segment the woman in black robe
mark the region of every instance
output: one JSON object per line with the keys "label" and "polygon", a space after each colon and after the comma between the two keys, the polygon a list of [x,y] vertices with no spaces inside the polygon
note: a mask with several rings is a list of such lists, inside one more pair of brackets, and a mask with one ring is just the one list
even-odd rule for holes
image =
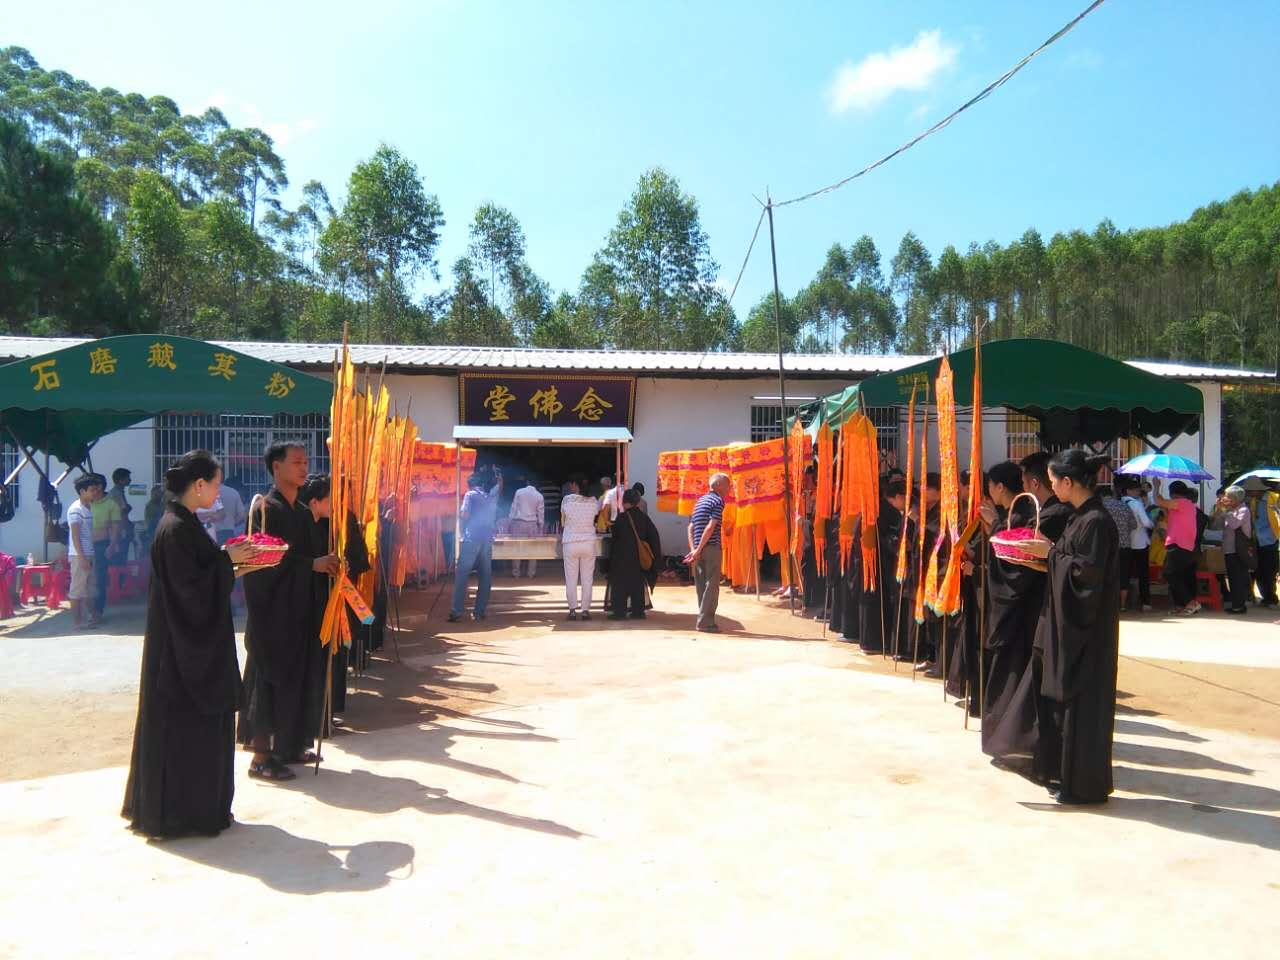
{"label": "woman in black robe", "polygon": [[1056,453],[1048,466],[1055,496],[1076,509],[1062,534],[1049,552],[1047,592],[1034,643],[1042,661],[1041,693],[1049,707],[1050,729],[1042,729],[1036,756],[1036,771],[1063,804],[1104,802],[1112,791],[1112,751],[1116,698],[1120,608],[1119,534],[1115,523],[1094,490],[1098,470],[1109,462],[1107,457],[1090,457],[1078,449]]}
{"label": "woman in black robe", "polygon": [[[630,488],[623,494],[621,510],[612,527],[609,570],[608,574],[611,608],[608,620],[645,619],[646,584],[650,591],[655,587],[662,554],[660,537],[655,525],[645,513],[637,508],[641,495]],[[649,545],[653,560],[648,570],[641,565],[640,555],[640,543]]]}
{"label": "woman in black robe", "polygon": [[169,837],[192,833],[214,835],[230,826],[234,781],[234,718],[240,702],[241,688],[230,602],[235,576],[233,564],[253,558],[254,549],[242,544],[219,549],[195,515],[195,510],[212,508],[221,487],[221,467],[207,451],[185,453],[166,473],[165,485],[171,499],[150,543],[151,577],[143,649],[138,708],[131,762],[122,811],[134,830],[152,837]]}
{"label": "woman in black robe", "polygon": [[[345,711],[350,646],[340,644],[332,659],[332,664],[322,671],[313,671],[313,681],[318,688],[308,701],[310,705],[313,700],[318,711],[307,732],[314,738],[320,733],[320,718],[323,713],[323,679],[326,672],[330,673],[330,723],[325,725],[324,734],[330,736],[333,716]],[[299,491],[298,502],[309,510],[312,518],[311,535],[313,552],[321,556],[328,552],[330,543],[331,487],[329,474],[310,475]],[[359,523],[354,515],[348,511],[348,520],[345,562],[347,576],[353,583],[370,569],[367,550]],[[333,582],[329,575],[313,571],[313,593],[314,629],[317,640]],[[364,627],[348,605],[344,604],[352,638]]]}
{"label": "woman in black robe", "polygon": [[[990,756],[1006,761],[1016,759],[1030,760],[1036,744],[1036,708],[1034,696],[1017,697],[1019,686],[1030,667],[1033,640],[1043,602],[1045,574],[1029,567],[1000,560],[991,549],[988,554],[985,647],[988,660],[983,696],[985,700],[982,727],[982,750]],[[994,506],[984,507],[983,516],[993,534],[1008,527],[1033,527],[1036,508],[1022,492],[1021,470],[1017,464],[1007,460],[990,469],[987,489]]]}

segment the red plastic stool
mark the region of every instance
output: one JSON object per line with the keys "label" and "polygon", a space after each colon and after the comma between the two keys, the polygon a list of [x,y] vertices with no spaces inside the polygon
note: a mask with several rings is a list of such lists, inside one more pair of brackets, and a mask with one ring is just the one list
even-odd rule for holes
{"label": "red plastic stool", "polygon": [[1223,610],[1223,601],[1217,575],[1206,571],[1197,571],[1196,577],[1197,581],[1197,601],[1202,603],[1211,609],[1219,612]]}
{"label": "red plastic stool", "polygon": [[45,602],[48,609],[55,610],[60,608],[62,603],[69,599],[70,583],[70,572],[64,558],[55,563]]}
{"label": "red plastic stool", "polygon": [[108,589],[107,598],[109,602],[114,603],[124,599],[140,596],[142,592],[140,564],[136,561],[129,561],[120,565],[112,565],[108,567]]}
{"label": "red plastic stool", "polygon": [[19,588],[19,599],[24,605],[46,599],[53,585],[54,573],[52,565],[48,564],[34,564],[18,568],[20,573]]}

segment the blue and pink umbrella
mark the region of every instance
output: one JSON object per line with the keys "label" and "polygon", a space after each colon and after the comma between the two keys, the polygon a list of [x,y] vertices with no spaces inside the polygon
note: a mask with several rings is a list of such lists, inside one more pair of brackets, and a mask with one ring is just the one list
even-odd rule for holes
{"label": "blue and pink umbrella", "polygon": [[1178,455],[1158,453],[1147,453],[1133,458],[1114,472],[1123,475],[1141,475],[1195,482],[1213,479],[1213,475],[1202,466],[1194,461]]}

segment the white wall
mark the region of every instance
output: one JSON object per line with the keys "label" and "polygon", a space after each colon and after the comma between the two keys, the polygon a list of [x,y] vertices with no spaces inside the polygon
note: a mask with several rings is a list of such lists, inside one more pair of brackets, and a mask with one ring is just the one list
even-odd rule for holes
{"label": "white wall", "polygon": [[[153,482],[153,421],[148,420],[135,426],[105,436],[91,449],[91,460],[95,471],[104,474],[109,480],[111,472],[118,467],[126,467],[131,471],[133,484],[145,484],[148,489]],[[40,475],[28,464],[19,477],[19,507],[13,520],[0,526],[0,550],[11,555],[24,557],[30,552],[38,563],[45,558],[43,538],[44,528],[43,511],[37,499]],[[80,472],[75,471],[58,487],[64,511],[75,500],[74,481]],[[49,474],[52,481],[65,470],[65,465],[50,457]],[[135,519],[141,519],[147,497],[132,497]],[[50,545],[48,557],[51,561],[65,552],[63,547]],[[43,456],[37,455],[37,462],[44,468]]]}

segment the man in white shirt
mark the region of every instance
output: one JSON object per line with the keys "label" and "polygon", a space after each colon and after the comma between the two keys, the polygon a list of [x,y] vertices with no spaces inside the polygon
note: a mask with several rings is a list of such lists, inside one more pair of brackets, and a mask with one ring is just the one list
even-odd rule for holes
{"label": "man in white shirt", "polygon": [[615,522],[621,509],[621,500],[622,488],[615,485],[613,478],[609,476],[605,476],[600,479],[602,493],[601,502],[601,509],[607,508],[609,512],[608,520],[610,524]]}
{"label": "man in white shirt", "polygon": [[[510,525],[510,533],[513,538],[532,538],[541,534],[545,508],[544,495],[525,477],[519,477],[509,513]],[[524,561],[518,559],[512,561],[512,573],[514,578],[521,578],[522,563],[527,562],[529,579],[535,578],[537,562],[534,558]]]}
{"label": "man in white shirt", "polygon": [[1131,571],[1119,571],[1126,582],[1134,577],[1138,580],[1141,610],[1152,611],[1149,569],[1149,549],[1153,525],[1144,502],[1140,499],[1141,487],[1138,478],[1118,475],[1114,481],[1115,490],[1132,513],[1135,521],[1134,528],[1130,536],[1130,551]]}
{"label": "man in white shirt", "polygon": [[88,613],[88,626],[95,626],[102,621],[90,610],[93,597],[93,567],[94,549],[92,503],[104,495],[102,481],[94,474],[84,474],[75,481],[75,488],[78,499],[68,507],[66,519],[69,527],[68,554],[71,576],[69,598],[76,627],[86,626],[85,618]]}

